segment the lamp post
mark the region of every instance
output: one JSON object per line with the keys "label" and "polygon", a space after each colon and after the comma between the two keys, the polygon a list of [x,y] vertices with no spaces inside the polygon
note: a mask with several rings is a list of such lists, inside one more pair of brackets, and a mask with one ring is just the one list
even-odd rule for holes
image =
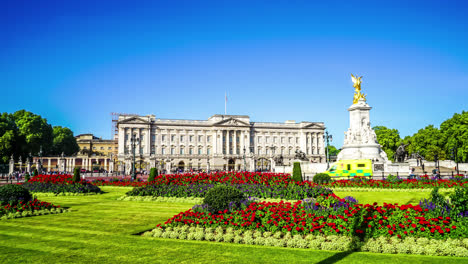
{"label": "lamp post", "polygon": [[245,153],[246,155],[246,150],[245,145],[243,149],[243,153],[244,167],[244,171],[246,171],[246,157]]}
{"label": "lamp post", "polygon": [[39,174],[42,174],[42,153],[43,153],[42,149],[42,145],[40,146],[39,155],[39,161],[40,167],[38,171]]}
{"label": "lamp post", "polygon": [[332,141],[332,135],[327,132],[329,131],[325,131],[324,136],[323,134],[324,140],[326,140],[326,151],[327,167],[327,171],[329,168],[329,141]]}
{"label": "lamp post", "polygon": [[136,144],[139,144],[139,138],[136,138],[136,137],[134,134],[130,140],[131,144],[131,145],[133,149],[133,155],[132,172],[132,180],[136,180],[136,167],[135,156],[135,152]]}
{"label": "lamp post", "polygon": [[456,166],[457,176],[459,173],[458,158],[457,159],[458,149],[458,143],[451,149],[452,153],[452,158],[456,162]]}

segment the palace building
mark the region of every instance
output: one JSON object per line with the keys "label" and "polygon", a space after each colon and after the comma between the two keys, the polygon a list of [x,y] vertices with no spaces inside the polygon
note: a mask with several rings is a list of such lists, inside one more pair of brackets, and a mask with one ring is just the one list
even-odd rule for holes
{"label": "palace building", "polygon": [[147,170],[152,167],[169,172],[178,169],[186,170],[193,169],[220,170],[265,170],[281,164],[290,165],[295,158],[296,152],[301,151],[310,162],[325,162],[324,132],[325,127],[323,122],[304,122],[287,121],[283,123],[267,122],[251,122],[249,116],[243,115],[214,115],[206,120],[188,120],[166,119],[157,118],[153,115],[142,116],[134,115],[120,115],[117,122],[118,136],[118,150],[119,170],[130,173],[134,158],[137,170]]}

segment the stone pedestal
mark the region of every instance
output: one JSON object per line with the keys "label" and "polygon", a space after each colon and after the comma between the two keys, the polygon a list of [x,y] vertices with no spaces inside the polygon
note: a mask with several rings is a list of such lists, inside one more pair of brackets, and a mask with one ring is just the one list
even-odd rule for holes
{"label": "stone pedestal", "polygon": [[14,170],[14,160],[13,155],[12,155],[9,162],[9,173],[10,175],[13,174]]}
{"label": "stone pedestal", "polygon": [[370,159],[375,162],[380,162],[387,163],[388,159],[385,152],[381,148],[380,144],[378,144],[376,135],[370,124],[370,117],[369,113],[372,108],[362,99],[357,103],[352,105],[348,110],[350,114],[350,126],[347,132],[345,132],[345,140],[342,149],[338,155],[337,160],[362,159]]}

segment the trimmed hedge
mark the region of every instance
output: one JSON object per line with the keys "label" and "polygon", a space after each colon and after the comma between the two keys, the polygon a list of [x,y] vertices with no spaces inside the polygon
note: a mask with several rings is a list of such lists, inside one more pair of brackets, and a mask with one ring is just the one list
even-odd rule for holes
{"label": "trimmed hedge", "polygon": [[330,182],[331,181],[331,177],[328,174],[324,173],[317,173],[313,178],[313,182],[317,184],[321,184]]}
{"label": "trimmed hedge", "polygon": [[292,177],[294,181],[298,182],[302,182],[303,181],[302,177],[302,173],[300,165],[300,162],[294,162],[293,167],[293,177]]}
{"label": "trimmed hedge", "polygon": [[231,208],[236,209],[240,207],[242,201],[247,200],[243,193],[239,190],[231,186],[219,185],[209,190],[206,195],[203,203],[208,205],[208,210],[213,213],[217,213],[219,211],[230,210]]}
{"label": "trimmed hedge", "polygon": [[151,182],[155,180],[155,176],[156,178],[158,171],[157,173],[157,168],[151,168],[150,170],[150,174],[148,178],[148,182]]}
{"label": "trimmed hedge", "polygon": [[14,184],[6,184],[8,185],[0,186],[0,204],[9,204],[13,205],[19,203],[20,201],[25,202],[29,202],[32,198],[32,196],[29,190],[20,185]]}

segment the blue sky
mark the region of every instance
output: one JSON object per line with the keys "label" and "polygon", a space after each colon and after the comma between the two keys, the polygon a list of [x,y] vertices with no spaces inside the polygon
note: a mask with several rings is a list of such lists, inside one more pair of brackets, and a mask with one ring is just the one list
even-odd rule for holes
{"label": "blue sky", "polygon": [[224,114],[224,93],[228,94],[228,114],[250,115],[252,121],[268,121],[283,122],[287,120],[324,122],[334,139],[333,144],[340,147],[349,124],[348,108],[352,103],[353,90],[350,73],[363,75],[362,89],[371,105],[371,126],[382,125],[399,130],[401,136],[411,135],[429,124],[438,125],[455,113],[467,110],[468,88],[468,5],[461,1],[197,1],[83,1],[11,1],[2,4],[0,15],[1,30],[0,61],[1,112],[13,112],[22,108],[43,115],[51,124],[70,127],[76,134],[91,133],[107,139],[111,134],[111,112],[153,114],[161,118],[196,119],[206,120],[211,114]]}

